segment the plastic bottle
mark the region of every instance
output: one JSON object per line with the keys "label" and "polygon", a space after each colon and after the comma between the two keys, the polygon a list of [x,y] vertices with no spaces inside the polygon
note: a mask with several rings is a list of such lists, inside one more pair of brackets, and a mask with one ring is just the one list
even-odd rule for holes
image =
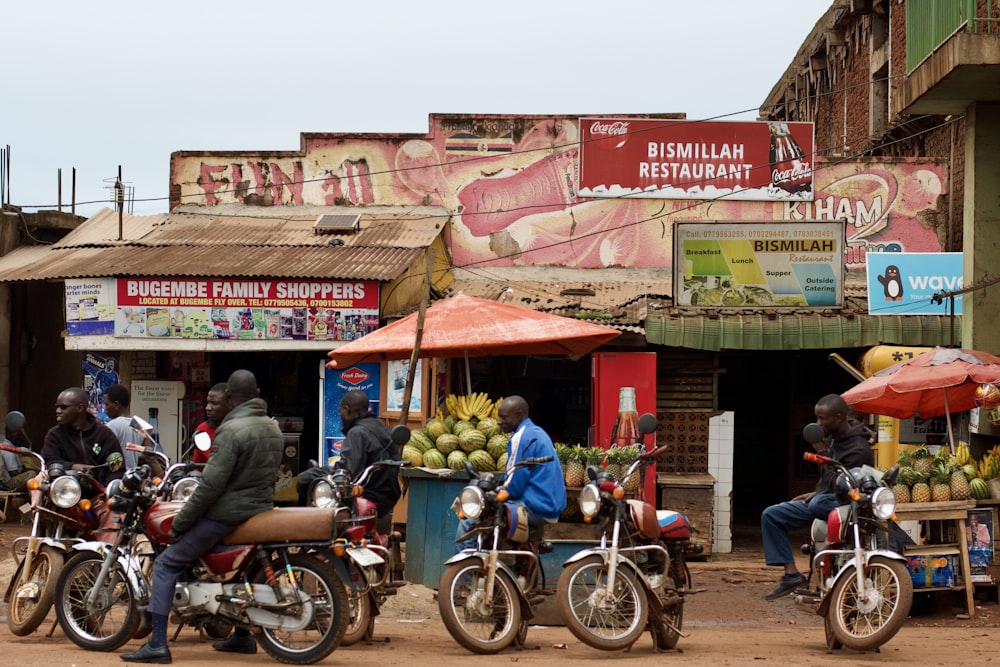
{"label": "plastic bottle", "polygon": [[612,446],[622,447],[631,445],[640,442],[641,436],[638,423],[638,415],[636,407],[635,387],[621,387],[619,394],[619,412],[616,421],[615,431],[612,442]]}

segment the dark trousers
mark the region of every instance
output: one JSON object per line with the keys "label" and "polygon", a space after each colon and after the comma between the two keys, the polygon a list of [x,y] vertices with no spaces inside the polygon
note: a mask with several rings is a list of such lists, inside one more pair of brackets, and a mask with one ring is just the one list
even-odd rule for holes
{"label": "dark trousers", "polygon": [[171,609],[176,581],[188,565],[215,546],[219,540],[235,528],[236,523],[215,521],[203,518],[196,521],[193,526],[156,558],[154,562],[149,609],[152,614],[168,615]]}

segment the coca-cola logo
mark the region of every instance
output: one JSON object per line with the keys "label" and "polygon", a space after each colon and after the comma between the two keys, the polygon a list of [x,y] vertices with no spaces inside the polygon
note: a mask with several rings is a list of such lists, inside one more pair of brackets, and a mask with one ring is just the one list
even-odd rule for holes
{"label": "coca-cola logo", "polygon": [[604,149],[619,149],[628,141],[630,121],[607,121],[595,120],[590,127],[590,134],[594,141],[594,144]]}
{"label": "coca-cola logo", "polygon": [[352,368],[341,373],[340,378],[344,381],[352,385],[357,385],[369,379],[370,378],[370,374],[360,369]]}
{"label": "coca-cola logo", "polygon": [[811,174],[811,168],[808,162],[794,161],[789,164],[789,168],[785,169],[780,169],[776,167],[772,170],[772,185],[778,185],[782,184],[801,185],[808,184]]}

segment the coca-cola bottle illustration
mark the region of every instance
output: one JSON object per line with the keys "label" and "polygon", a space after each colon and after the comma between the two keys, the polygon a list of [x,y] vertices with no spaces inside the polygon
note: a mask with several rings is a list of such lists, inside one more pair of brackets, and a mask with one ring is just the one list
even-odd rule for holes
{"label": "coca-cola bottle illustration", "polygon": [[791,194],[812,190],[812,169],[801,148],[794,138],[785,122],[769,122],[770,138],[770,150],[771,186]]}
{"label": "coca-cola bottle illustration", "polygon": [[619,394],[619,411],[616,419],[612,441],[612,446],[623,447],[641,442],[641,434],[639,430],[635,391],[635,387],[621,387]]}

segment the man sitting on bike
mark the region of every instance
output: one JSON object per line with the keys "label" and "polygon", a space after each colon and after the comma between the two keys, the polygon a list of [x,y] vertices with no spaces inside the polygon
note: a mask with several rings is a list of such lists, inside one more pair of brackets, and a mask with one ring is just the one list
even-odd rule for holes
{"label": "man sitting on bike", "polygon": [[[201,481],[174,520],[169,533],[176,539],[154,562],[149,608],[152,620],[151,640],[133,653],[119,656],[126,662],[169,664],[172,659],[166,640],[167,626],[176,581],[190,563],[205,553],[239,524],[259,513],[272,509],[276,474],[284,450],[284,438],[275,421],[268,416],[266,403],[260,398],[255,376],[248,370],[237,370],[228,379],[228,388],[233,408],[219,426],[214,443],[214,451],[204,469]],[[243,653],[256,653],[256,642],[246,629],[239,628],[229,639],[212,645],[216,650]]]}
{"label": "man sitting on bike", "polygon": [[[556,522],[566,506],[566,493],[565,482],[553,444],[549,436],[529,418],[529,406],[523,397],[515,395],[503,399],[498,410],[498,423],[503,432],[512,433],[507,448],[507,478],[504,483],[510,495],[509,504],[521,505],[526,509],[529,527],[533,527]],[[476,519],[462,519],[459,524],[456,536],[456,553],[468,548],[475,548],[478,544],[473,536],[459,543],[459,538],[473,529],[478,524]],[[541,465],[523,467],[512,471],[514,465],[525,458],[552,457],[551,461]]]}

